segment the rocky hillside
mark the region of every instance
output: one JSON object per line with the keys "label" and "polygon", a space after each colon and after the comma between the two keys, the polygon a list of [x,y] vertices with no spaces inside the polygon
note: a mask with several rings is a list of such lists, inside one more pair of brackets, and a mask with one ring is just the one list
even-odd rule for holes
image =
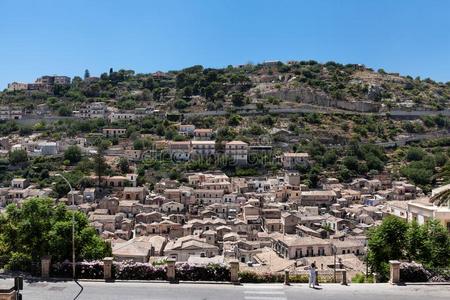
{"label": "rocky hillside", "polygon": [[1,92],[0,103],[24,106],[32,110],[37,104],[46,103],[54,110],[64,114],[70,114],[70,109],[76,109],[88,102],[103,101],[125,110],[143,106],[151,106],[169,111],[186,111],[220,110],[251,105],[261,108],[268,106],[295,107],[306,103],[321,106],[332,107],[350,110],[374,112],[398,108],[439,110],[447,108],[450,100],[450,82],[440,83],[427,79],[414,78],[386,72],[382,70],[375,71],[360,65],[344,65],[332,62],[321,64],[314,61],[287,62],[270,62],[254,65],[250,64],[218,69],[205,68],[201,66],[195,66],[178,71],[162,72],[147,74],[137,74],[130,70],[122,70],[103,73],[100,77],[74,78],[70,86],[55,86],[52,93],[29,91]]}

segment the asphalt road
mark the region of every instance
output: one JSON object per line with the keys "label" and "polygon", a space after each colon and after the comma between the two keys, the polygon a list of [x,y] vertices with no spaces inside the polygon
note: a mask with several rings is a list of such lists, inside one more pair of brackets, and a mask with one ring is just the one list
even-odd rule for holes
{"label": "asphalt road", "polygon": [[[356,284],[345,286],[334,284],[323,285],[318,289],[311,289],[304,285],[283,286],[282,284],[246,284],[238,286],[223,284],[192,284],[182,283],[178,284],[143,282],[116,282],[112,283],[96,282],[81,282],[84,288],[78,299],[83,300],[104,300],[129,299],[138,300],[142,299],[167,300],[283,300],[304,299],[313,300],[317,299],[352,300],[362,299],[366,300],[379,299],[406,300],[441,299],[450,299],[450,286],[433,285],[392,286],[388,284]],[[33,283],[26,283],[22,292],[24,300],[67,299],[73,299],[81,289],[73,282],[37,282]]]}

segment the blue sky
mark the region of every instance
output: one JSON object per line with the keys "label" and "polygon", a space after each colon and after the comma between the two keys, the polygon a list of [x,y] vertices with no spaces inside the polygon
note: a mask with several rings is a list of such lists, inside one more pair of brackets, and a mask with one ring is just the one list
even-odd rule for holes
{"label": "blue sky", "polygon": [[89,69],[92,76],[108,71],[110,67],[132,69],[141,72],[178,69],[196,64],[201,64],[208,67],[216,67],[268,60],[307,60],[312,59],[324,62],[332,60],[343,63],[360,63],[371,67],[413,76],[429,77],[442,82],[450,81],[450,1],[442,0],[305,0],[166,0],[162,1],[142,0],[0,0],[0,89],[11,81],[32,82],[37,76],[56,74],[72,76],[83,75],[85,69]]}

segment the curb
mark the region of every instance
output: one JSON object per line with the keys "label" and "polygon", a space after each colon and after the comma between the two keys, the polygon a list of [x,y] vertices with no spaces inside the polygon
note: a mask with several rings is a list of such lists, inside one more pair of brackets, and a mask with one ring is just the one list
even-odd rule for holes
{"label": "curb", "polygon": [[[125,280],[115,279],[111,280],[99,279],[78,279],[77,282],[93,282],[116,283],[146,283],[150,284],[155,283],[164,284],[162,283],[171,284],[191,284],[214,285],[233,285],[237,286],[245,284],[256,285],[268,284],[273,285],[281,285],[284,283],[272,283],[274,282],[266,283],[253,283],[249,282],[245,283],[242,282],[238,283],[234,283],[230,281],[186,281],[182,280],[174,282],[171,282],[167,280]],[[411,286],[450,286],[450,282],[406,282],[393,285],[388,283],[350,283],[355,286],[364,285],[368,285],[375,286],[386,285],[394,287]],[[29,276],[24,276],[25,280],[31,283],[38,282],[69,282],[74,280],[71,278],[54,278],[56,277],[45,278]],[[291,286],[300,286],[305,285],[308,283],[290,283]],[[323,283],[320,285],[343,285],[340,283]],[[0,279],[14,278],[2,275]]]}
{"label": "curb", "polygon": [[[154,283],[181,284],[201,284],[222,285],[237,285],[229,281],[180,281],[172,282],[165,280],[122,280],[116,279],[118,280],[92,279],[77,279],[77,282],[92,282],[115,283],[146,283],[150,284]],[[24,277],[25,280],[32,282],[69,282],[74,280],[71,278],[56,278],[52,277],[48,278],[32,277]]]}
{"label": "curb", "polygon": [[[77,281],[80,282],[95,282],[116,283],[146,283],[150,284],[154,283],[179,284],[201,284],[220,285],[233,285],[233,283],[228,281],[177,281],[173,282],[162,280],[113,280],[91,279],[81,279]],[[72,282],[72,279],[68,280]]]}

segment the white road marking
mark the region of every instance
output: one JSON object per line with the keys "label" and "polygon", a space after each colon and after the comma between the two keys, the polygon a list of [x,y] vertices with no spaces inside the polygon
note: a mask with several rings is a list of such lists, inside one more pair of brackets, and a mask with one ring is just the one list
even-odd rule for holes
{"label": "white road marking", "polygon": [[283,286],[279,285],[261,285],[255,284],[257,285],[245,285],[244,288],[247,289],[244,293],[245,294],[244,299],[247,300],[288,300],[285,296],[285,292],[283,290]]}
{"label": "white road marking", "polygon": [[279,285],[259,285],[255,284],[257,285],[244,285],[244,288],[249,289],[283,289],[283,286]]}
{"label": "white road marking", "polygon": [[249,300],[287,300],[287,298],[285,297],[275,297],[255,296],[245,296],[244,299]]}
{"label": "white road marking", "polygon": [[245,294],[256,294],[273,295],[284,295],[285,293],[281,291],[244,291]]}

